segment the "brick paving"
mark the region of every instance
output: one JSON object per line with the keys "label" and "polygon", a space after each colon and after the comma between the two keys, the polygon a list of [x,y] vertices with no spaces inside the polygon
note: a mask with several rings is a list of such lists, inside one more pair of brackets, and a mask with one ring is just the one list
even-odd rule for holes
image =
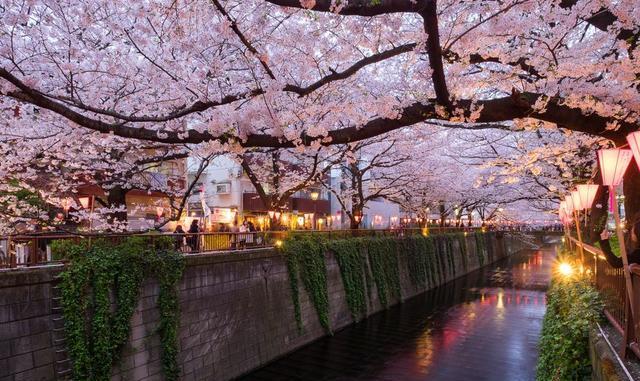
{"label": "brick paving", "polygon": [[246,376],[240,380],[335,380],[339,381],[370,380],[382,381],[481,380],[534,380],[538,353],[537,345],[546,303],[544,291],[549,280],[551,264],[554,257],[553,251],[537,251],[515,256],[409,300],[402,304],[338,332],[334,336],[322,339]]}

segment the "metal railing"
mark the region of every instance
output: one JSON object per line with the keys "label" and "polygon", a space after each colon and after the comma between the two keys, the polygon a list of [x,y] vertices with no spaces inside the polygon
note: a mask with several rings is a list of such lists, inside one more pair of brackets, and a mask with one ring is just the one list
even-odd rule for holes
{"label": "metal railing", "polygon": [[[214,232],[177,234],[173,233],[113,234],[85,234],[81,235],[41,233],[35,234],[12,235],[0,237],[0,268],[10,268],[45,265],[60,262],[57,258],[53,258],[52,245],[54,241],[70,240],[76,242],[84,240],[105,240],[115,244],[128,237],[134,236],[147,238],[152,242],[159,237],[169,237],[174,240],[175,249],[187,255],[191,254],[230,251],[271,247],[291,235],[302,234],[311,234],[320,235],[329,239],[336,239],[348,237],[387,236],[403,236],[423,233],[425,229],[415,228],[397,228],[393,229],[324,230],[263,231],[247,232]],[[427,231],[431,234],[476,230],[479,228],[457,227],[430,227]]]}
{"label": "metal railing", "polygon": [[[620,352],[624,354],[627,348],[631,349],[635,356],[640,359],[640,349],[637,345],[640,341],[640,330],[636,329],[637,324],[633,320],[637,322],[640,317],[640,311],[635,311],[632,315],[628,300],[624,272],[624,268],[616,268],[610,265],[601,249],[585,243],[580,242],[573,237],[569,237],[571,243],[577,247],[583,247],[585,267],[592,269],[594,284],[601,294],[605,304],[604,313],[607,319],[611,324],[627,341]],[[635,307],[640,306],[638,299],[640,295],[640,266],[636,264],[629,265],[633,288],[633,294],[636,300]]]}

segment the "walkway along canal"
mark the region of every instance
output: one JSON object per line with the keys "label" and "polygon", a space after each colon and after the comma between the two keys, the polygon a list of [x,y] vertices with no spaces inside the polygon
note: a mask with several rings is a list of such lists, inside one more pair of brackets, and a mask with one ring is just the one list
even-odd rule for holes
{"label": "walkway along canal", "polygon": [[534,380],[538,354],[537,346],[545,310],[545,290],[550,279],[551,267],[555,256],[553,248],[539,251],[527,251],[514,255],[418,296],[338,332],[333,336],[322,339],[240,379],[244,381],[257,380],[400,380],[404,381],[421,380],[497,380]]}

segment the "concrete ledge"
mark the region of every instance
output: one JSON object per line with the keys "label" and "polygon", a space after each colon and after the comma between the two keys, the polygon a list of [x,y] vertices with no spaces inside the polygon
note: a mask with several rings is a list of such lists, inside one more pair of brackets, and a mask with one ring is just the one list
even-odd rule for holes
{"label": "concrete ledge", "polygon": [[596,326],[590,331],[589,338],[590,356],[593,370],[592,377],[592,381],[624,381],[628,380],[606,341],[602,336]]}

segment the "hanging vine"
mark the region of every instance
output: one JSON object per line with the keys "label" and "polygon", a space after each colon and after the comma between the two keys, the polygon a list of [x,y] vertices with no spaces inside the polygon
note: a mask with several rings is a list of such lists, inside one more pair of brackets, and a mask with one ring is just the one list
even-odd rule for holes
{"label": "hanging vine", "polygon": [[382,306],[387,307],[390,298],[394,298],[399,301],[401,297],[397,250],[397,241],[395,238],[383,237],[381,238],[369,238],[366,242],[367,251],[371,267],[372,274],[378,293],[379,300]]}
{"label": "hanging vine", "polygon": [[480,267],[484,266],[485,256],[484,251],[485,253],[486,248],[485,247],[485,242],[484,233],[482,232],[477,232],[479,231],[475,232],[476,253],[478,260],[478,262]]}
{"label": "hanging vine", "polygon": [[408,237],[402,240],[403,247],[402,251],[405,255],[407,259],[407,269],[412,285],[418,289],[424,289],[427,287],[429,279],[429,258],[427,250],[427,238],[417,235],[415,236]]}
{"label": "hanging vine", "polygon": [[456,235],[457,237],[460,250],[460,253],[462,261],[463,268],[466,272],[468,269],[468,249],[467,245],[466,234],[464,233],[457,233]]}
{"label": "hanging vine", "polygon": [[[303,328],[299,295],[299,279],[301,279],[316,310],[320,322],[325,329],[330,332],[327,274],[324,252],[333,252],[339,267],[348,306],[354,320],[358,320],[367,314],[368,304],[374,283],[376,287],[379,303],[386,308],[392,300],[401,300],[401,291],[399,267],[399,259],[402,254],[403,266],[406,259],[406,269],[411,284],[417,289],[424,289],[442,284],[449,276],[456,276],[456,239],[460,248],[459,252],[465,271],[468,266],[468,247],[464,233],[424,237],[420,235],[410,236],[399,239],[395,237],[370,237],[358,238],[348,237],[330,241],[325,241],[307,234],[291,235],[282,248],[286,258],[296,322],[301,332]],[[483,237],[477,234],[476,241],[480,263],[484,263],[483,248]]]}
{"label": "hanging vine", "polygon": [[160,322],[158,330],[161,338],[163,371],[167,380],[177,380],[179,373],[179,366],[177,362],[177,332],[179,319],[178,296],[176,286],[181,277],[184,266],[182,256],[172,250],[173,240],[160,238],[153,241],[140,237],[132,237],[115,246],[101,240],[93,241],[91,245],[86,241],[78,243],[59,241],[54,244],[53,251],[56,256],[68,259],[69,263],[61,276],[62,304],[68,348],[73,364],[74,380],[110,380],[112,366],[120,359],[121,352],[129,337],[131,317],[135,309],[141,284],[148,277],[155,277],[160,285],[158,304],[160,311]]}
{"label": "hanging vine", "polygon": [[359,250],[361,242],[355,239],[340,239],[342,240],[331,241],[327,243],[328,249],[334,253],[340,269],[343,284],[345,291],[347,302],[353,318],[357,321],[365,315],[367,311],[367,305],[366,294],[368,288],[366,282],[369,277],[366,254]]}
{"label": "hanging vine", "polygon": [[325,247],[319,238],[307,235],[300,235],[286,241],[283,246],[282,249],[286,256],[293,301],[295,317],[299,330],[302,331],[303,327],[299,298],[298,276],[302,279],[303,283],[316,310],[320,324],[327,332],[331,332],[329,317],[329,308],[326,267],[324,255]]}
{"label": "hanging vine", "polygon": [[454,253],[454,244],[453,244],[455,236],[452,234],[447,234],[445,237],[447,257],[447,262],[449,270],[450,275],[455,278],[456,272],[455,260]]}

